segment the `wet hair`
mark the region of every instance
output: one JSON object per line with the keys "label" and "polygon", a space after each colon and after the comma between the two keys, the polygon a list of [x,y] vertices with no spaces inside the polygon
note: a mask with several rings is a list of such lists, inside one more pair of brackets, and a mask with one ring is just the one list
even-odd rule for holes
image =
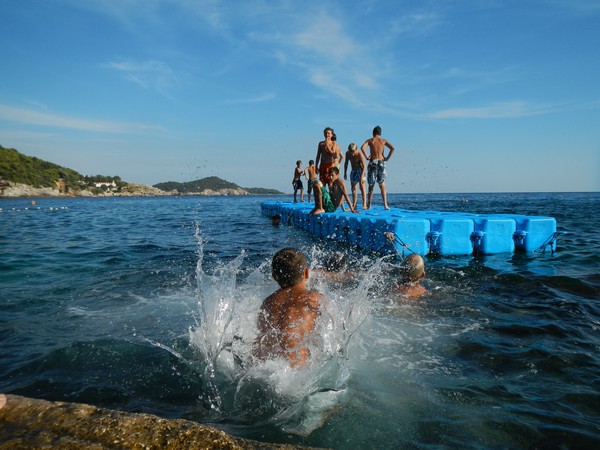
{"label": "wet hair", "polygon": [[301,164],[301,160],[297,160],[296,163],[297,166]]}
{"label": "wet hair", "polygon": [[323,134],[325,134],[329,129],[332,133],[333,136],[335,134],[333,129],[331,127],[327,127],[323,130]]}
{"label": "wet hair", "polygon": [[328,169],[328,173],[333,172],[337,174],[338,176],[339,174],[339,168],[336,166],[334,166]]}
{"label": "wet hair", "polygon": [[307,267],[307,263],[306,258],[303,253],[293,248],[283,248],[274,255],[272,262],[272,275],[275,280],[280,286],[282,288],[290,287],[301,282],[304,276],[304,272]]}
{"label": "wet hair", "polygon": [[373,136],[376,136],[381,135],[382,131],[380,126],[375,126],[373,130]]}
{"label": "wet hair", "polygon": [[333,133],[332,136],[331,140],[333,141],[337,141],[337,137],[335,133]]}
{"label": "wet hair", "polygon": [[402,279],[403,283],[406,283],[418,281],[423,275],[425,271],[425,267],[423,258],[419,255],[414,253],[407,256],[403,261],[400,270],[402,275]]}
{"label": "wet hair", "polygon": [[349,143],[348,150],[355,151],[357,150],[357,145],[355,143],[351,143],[350,145]]}
{"label": "wet hair", "polygon": [[347,264],[346,256],[341,252],[335,252],[327,258],[322,264],[324,269],[330,272],[339,272],[346,268]]}
{"label": "wet hair", "polygon": [[313,165],[314,164],[314,160],[310,160],[309,163],[309,165]]}

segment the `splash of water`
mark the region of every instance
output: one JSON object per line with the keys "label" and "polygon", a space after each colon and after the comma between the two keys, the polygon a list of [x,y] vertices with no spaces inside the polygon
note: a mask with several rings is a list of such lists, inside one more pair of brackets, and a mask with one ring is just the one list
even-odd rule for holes
{"label": "splash of water", "polygon": [[[199,320],[197,326],[189,331],[190,344],[198,351],[204,365],[203,382],[206,402],[212,410],[224,417],[234,417],[238,420],[275,424],[286,432],[306,435],[322,424],[327,416],[344,397],[346,382],[350,374],[348,367],[348,350],[350,341],[368,315],[371,307],[368,291],[372,287],[380,267],[380,261],[365,270],[355,273],[351,282],[331,283],[314,272],[308,284],[323,293],[322,313],[308,346],[311,353],[311,363],[302,368],[292,368],[282,359],[257,362],[252,355],[252,344],[257,332],[256,322],[262,300],[278,287],[270,277],[270,261],[264,261],[243,279],[241,267],[246,255],[243,250],[238,257],[228,262],[218,261],[205,268],[202,236],[197,228],[198,258],[196,271]],[[316,260],[322,256],[313,248],[312,259]]]}

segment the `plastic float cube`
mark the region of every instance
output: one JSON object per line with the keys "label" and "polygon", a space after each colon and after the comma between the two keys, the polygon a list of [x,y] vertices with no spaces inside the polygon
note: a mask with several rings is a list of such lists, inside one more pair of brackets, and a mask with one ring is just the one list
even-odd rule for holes
{"label": "plastic float cube", "polygon": [[474,252],[484,254],[511,253],[515,251],[515,245],[513,237],[516,230],[516,223],[513,218],[491,215],[478,215],[473,218],[474,226],[474,230],[471,236],[473,244]]}
{"label": "plastic float cube", "polygon": [[474,229],[474,224],[471,218],[459,215],[439,215],[437,214],[424,217],[431,222],[431,230],[428,234],[430,249],[431,252],[443,255],[469,255],[473,253],[473,244],[471,240],[471,235]]}

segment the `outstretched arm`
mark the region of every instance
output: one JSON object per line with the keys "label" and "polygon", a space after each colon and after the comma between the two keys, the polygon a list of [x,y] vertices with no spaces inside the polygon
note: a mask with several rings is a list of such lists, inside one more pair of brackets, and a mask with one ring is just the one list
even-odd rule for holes
{"label": "outstretched arm", "polygon": [[338,179],[336,183],[339,181],[338,185],[342,195],[339,199],[338,205],[334,205],[336,209],[340,206],[342,205],[344,200],[346,201],[350,208],[350,211],[355,212],[353,205],[348,195],[345,184]]}

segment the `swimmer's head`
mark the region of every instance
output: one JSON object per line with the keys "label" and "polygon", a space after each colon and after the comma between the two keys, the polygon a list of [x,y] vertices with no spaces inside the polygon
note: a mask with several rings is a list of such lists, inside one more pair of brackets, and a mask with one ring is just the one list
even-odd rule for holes
{"label": "swimmer's head", "polygon": [[303,253],[293,248],[284,248],[275,254],[272,261],[272,275],[274,279],[280,286],[282,288],[290,287],[299,283],[306,277],[308,276],[307,270],[307,262]]}
{"label": "swimmer's head", "polygon": [[400,269],[403,283],[413,283],[417,281],[425,276],[425,266],[423,258],[419,255],[414,253],[407,256],[403,261]]}

